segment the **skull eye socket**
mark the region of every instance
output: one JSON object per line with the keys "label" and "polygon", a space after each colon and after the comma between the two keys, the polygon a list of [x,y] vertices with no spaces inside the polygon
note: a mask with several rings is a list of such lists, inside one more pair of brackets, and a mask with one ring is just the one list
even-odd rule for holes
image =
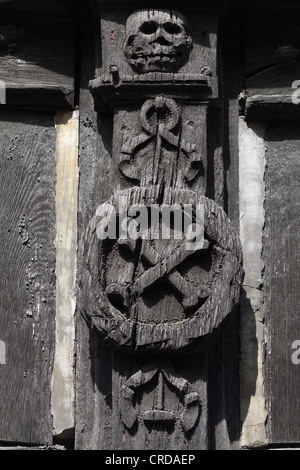
{"label": "skull eye socket", "polygon": [[147,21],[142,24],[139,29],[143,34],[150,35],[156,32],[158,27],[157,25],[158,24],[153,21]]}
{"label": "skull eye socket", "polygon": [[178,24],[169,22],[168,22],[164,24],[163,27],[166,32],[173,35],[181,34],[182,33],[182,29],[181,28]]}

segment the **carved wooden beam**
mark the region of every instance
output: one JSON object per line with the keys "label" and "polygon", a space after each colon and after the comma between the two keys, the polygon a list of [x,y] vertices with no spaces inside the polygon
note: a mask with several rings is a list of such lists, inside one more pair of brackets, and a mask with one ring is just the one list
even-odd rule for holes
{"label": "carved wooden beam", "polygon": [[203,16],[202,12],[187,16],[176,10],[143,7],[135,11],[125,8],[117,11],[106,2],[100,2],[106,5],[99,10],[102,42],[96,77],[89,83],[96,111],[102,116],[113,116],[112,145],[112,162],[114,185],[110,199],[99,201],[99,206],[85,231],[80,248],[80,302],[82,315],[99,335],[105,345],[113,350],[112,369],[112,440],[114,448],[169,448],[171,442],[179,448],[191,447],[207,448],[208,404],[208,378],[206,349],[238,303],[243,272],[240,241],[223,209],[207,196],[207,116],[211,102],[219,96],[217,69],[217,47],[218,15]]}
{"label": "carved wooden beam", "polygon": [[69,109],[74,107],[74,85],[75,75],[74,59],[75,55],[73,38],[74,26],[69,14],[63,3],[58,0],[42,4],[36,0],[25,1],[15,0],[17,1],[0,3],[0,43],[1,91],[5,86],[5,103],[7,107],[33,109]]}

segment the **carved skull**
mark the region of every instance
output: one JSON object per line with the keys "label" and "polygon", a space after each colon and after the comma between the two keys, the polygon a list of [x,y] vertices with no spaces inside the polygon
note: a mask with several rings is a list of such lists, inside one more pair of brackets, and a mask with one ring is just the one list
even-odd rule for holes
{"label": "carved skull", "polygon": [[188,61],[190,51],[192,47],[192,40],[188,32],[188,28],[186,20],[183,15],[176,11],[143,9],[135,12],[129,16],[126,25],[126,38],[124,46],[124,51],[128,62],[133,70],[139,73],[145,73],[153,71],[164,72],[175,72],[183,66]]}

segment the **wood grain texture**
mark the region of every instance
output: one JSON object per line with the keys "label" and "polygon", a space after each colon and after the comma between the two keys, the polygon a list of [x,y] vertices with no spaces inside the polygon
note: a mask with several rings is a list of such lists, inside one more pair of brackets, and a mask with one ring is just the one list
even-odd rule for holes
{"label": "wood grain texture", "polygon": [[265,281],[264,294],[267,324],[266,367],[266,393],[269,414],[267,430],[270,443],[297,443],[300,439],[298,422],[300,413],[299,396],[299,365],[292,363],[292,343],[300,338],[299,315],[299,211],[298,184],[300,176],[299,155],[299,149],[300,129],[298,124],[282,124],[270,127],[266,134],[267,152],[266,193],[266,221],[264,241]]}
{"label": "wood grain texture", "polygon": [[[187,358],[179,357],[173,361],[169,361],[164,357],[159,356],[153,359],[145,357],[135,359],[133,363],[125,356],[118,353],[114,355],[112,382],[113,390],[121,390],[136,376],[136,389],[131,398],[131,405],[128,411],[130,418],[136,413],[137,420],[130,426],[124,424],[125,402],[121,400],[122,394],[114,393],[112,405],[113,409],[112,431],[113,439],[113,448],[121,450],[166,450],[170,449],[177,450],[207,449],[208,445],[207,420],[208,407],[207,386],[207,356],[205,352],[197,355],[190,356],[187,364]],[[191,428],[184,433],[184,398],[189,387],[194,393],[196,401],[196,408],[190,410],[192,421]],[[156,364],[167,371],[171,367],[173,379],[171,383],[166,380],[166,375],[157,372]],[[148,375],[144,375],[138,379],[139,374],[143,373],[143,366]],[[164,406],[164,410],[159,409]]]}
{"label": "wood grain texture", "polygon": [[16,50],[8,54],[7,47],[1,47],[0,52],[1,80],[5,81],[7,94],[6,104],[11,106],[31,108],[45,108],[49,109],[62,108],[71,108],[74,104],[74,26],[66,10],[60,1],[49,2],[43,5],[37,1],[26,2],[16,1],[16,2],[0,5],[0,17],[9,18],[15,27],[24,29],[25,37],[18,40]]}
{"label": "wood grain texture", "polygon": [[6,365],[0,365],[1,384],[0,391],[0,440],[30,444],[49,444],[52,440],[52,422],[50,408],[51,373],[53,356],[54,313],[55,309],[55,249],[54,245],[55,231],[55,139],[54,116],[50,114],[38,114],[3,111],[1,115],[1,187],[0,191],[1,209],[0,239],[1,243],[0,267],[2,274],[0,284],[0,336],[6,347]]}
{"label": "wood grain texture", "polygon": [[[108,347],[90,321],[84,322],[80,314],[91,300],[91,291],[82,287],[87,279],[83,276],[82,265],[78,264],[77,360],[76,389],[76,449],[200,449],[231,448],[237,445],[239,429],[237,366],[237,311],[230,316],[229,323],[219,325],[219,336],[211,338],[210,350],[188,355],[181,353],[168,358],[164,350],[152,355],[145,349],[136,353],[133,346],[126,354]],[[118,65],[121,77],[131,73],[123,54],[124,28],[128,11],[102,9],[101,33],[98,28],[99,18],[95,12],[95,43],[92,31],[84,39],[84,47],[89,53],[84,57],[81,102],[80,145],[79,236],[80,250],[88,226],[99,205],[110,198],[116,189],[133,187],[130,177],[134,176],[134,162],[140,157],[144,187],[154,175],[148,164],[146,143],[154,139],[140,135],[145,132],[140,123],[141,108],[148,97],[141,92],[135,103],[124,93],[121,104],[115,104],[114,113],[95,114],[93,99],[88,90],[88,78],[96,72],[96,77],[110,73],[110,66]],[[204,172],[192,181],[191,190],[214,194],[223,202],[223,189],[218,185],[224,183],[222,152],[222,112],[216,109],[209,116],[217,117],[213,125],[210,120],[209,129],[217,131],[218,139],[206,135],[206,114],[196,110],[199,103],[179,98],[177,105],[181,108],[182,128],[178,125],[172,138],[165,133],[155,137],[159,149],[163,140],[165,156],[172,162],[172,155],[180,153],[174,144],[178,135],[196,142],[203,159],[203,164],[209,175]],[[204,61],[211,61],[214,75],[216,68],[216,18],[201,16],[201,23],[190,15],[191,30],[196,37],[196,51],[186,73],[196,74]],[[149,309],[140,308],[139,314],[149,327],[147,342],[155,344],[156,338],[151,333],[151,327],[165,328],[173,320],[180,320],[182,313],[178,307],[182,299],[175,305],[169,292],[164,297],[165,304],[158,310],[154,305],[162,289],[160,285],[147,302]],[[112,257],[105,268],[93,245],[87,241],[86,248],[90,250],[98,306],[103,305],[100,299],[100,282],[96,272],[99,268],[102,275],[117,281],[126,279],[132,263]],[[169,177],[171,164],[164,167],[162,162],[158,177],[166,176],[169,185],[183,185],[181,177]],[[185,284],[169,272],[171,281],[184,288]],[[215,231],[225,236],[226,228],[221,224]],[[197,275],[186,270],[192,284]],[[207,163],[206,154],[213,156],[214,162]],[[124,330],[120,332],[120,340],[126,341]],[[207,180],[218,186],[207,188]],[[189,333],[182,327],[182,338]],[[235,152],[233,144],[228,152]],[[179,331],[175,339],[180,343]],[[93,58],[93,45],[97,53]],[[192,299],[188,292],[188,303]],[[200,54],[201,62],[196,58]]]}
{"label": "wood grain texture", "polygon": [[245,28],[245,76],[246,102],[246,119],[250,121],[266,121],[290,119],[297,120],[299,115],[298,108],[292,101],[293,83],[299,79],[299,40],[296,36],[299,32],[299,6],[295,1],[270,3],[265,0],[249,7],[249,21]]}
{"label": "wood grain texture", "polygon": [[[82,13],[82,24],[85,32],[82,46],[85,52],[82,59],[82,74],[80,100],[80,140],[79,153],[80,175],[78,205],[78,240],[82,237],[86,227],[94,214],[99,203],[110,196],[113,185],[112,156],[112,143],[111,139],[112,119],[108,116],[97,118],[94,108],[93,98],[89,91],[89,81],[94,75],[94,57],[95,49],[93,20],[85,9]],[[111,383],[112,355],[110,350],[102,344],[95,332],[89,328],[80,313],[80,306],[82,302],[79,282],[77,295],[76,330],[76,411],[75,448],[79,450],[98,449],[112,449],[112,435],[111,431],[112,411],[111,407],[112,393]],[[99,32],[95,26],[95,32]]]}

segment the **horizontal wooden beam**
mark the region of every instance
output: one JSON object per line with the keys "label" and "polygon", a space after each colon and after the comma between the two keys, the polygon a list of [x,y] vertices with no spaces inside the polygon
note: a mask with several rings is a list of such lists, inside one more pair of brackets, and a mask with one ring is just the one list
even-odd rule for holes
{"label": "horizontal wooden beam", "polygon": [[67,87],[52,85],[46,85],[40,84],[35,86],[28,84],[24,84],[20,86],[8,84],[6,91],[6,101],[5,106],[7,107],[33,109],[45,109],[49,110],[54,109],[69,109],[73,107],[74,101],[74,91],[72,87]]}
{"label": "horizontal wooden beam", "polygon": [[291,94],[289,95],[257,95],[249,97],[246,101],[246,106],[245,113],[247,121],[265,121],[300,120],[300,109],[299,105],[293,103]]}
{"label": "horizontal wooden beam", "polygon": [[0,102],[8,107],[36,109],[69,109],[74,107],[74,95],[75,55],[74,46],[75,28],[72,20],[62,1],[47,2],[42,4],[36,0],[31,0],[27,2],[17,0],[11,3],[0,4],[0,17],[5,19],[0,24],[1,41],[0,46],[0,80],[1,92],[5,87],[5,101],[2,95]]}
{"label": "horizontal wooden beam", "polygon": [[188,0],[183,6],[182,1],[176,0],[167,0],[163,1],[159,0],[139,0],[138,2],[133,0],[98,0],[98,4],[102,7],[113,7],[124,8],[128,9],[132,8],[135,10],[142,8],[149,8],[172,9],[178,9],[181,11],[203,11],[216,14],[224,11],[230,4],[232,0]]}

